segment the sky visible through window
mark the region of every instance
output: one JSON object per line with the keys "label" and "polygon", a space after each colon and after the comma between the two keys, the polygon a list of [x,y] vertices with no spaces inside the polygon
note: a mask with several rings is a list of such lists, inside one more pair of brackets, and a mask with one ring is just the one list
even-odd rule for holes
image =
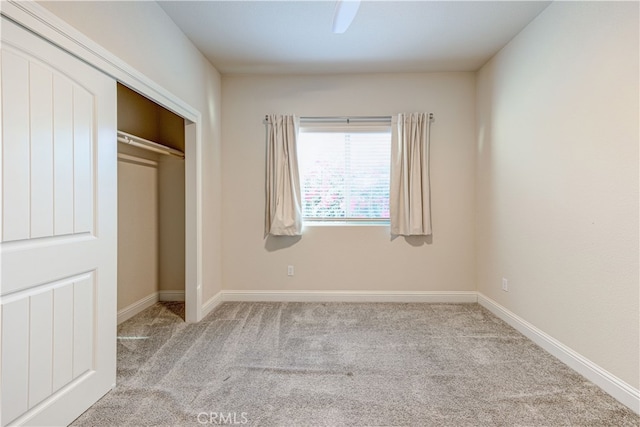
{"label": "sky visible through window", "polygon": [[298,140],[298,155],[301,183],[303,217],[308,220],[384,220],[389,218],[389,193],[391,136],[389,131],[372,131],[342,132],[338,131],[306,132],[302,128]]}

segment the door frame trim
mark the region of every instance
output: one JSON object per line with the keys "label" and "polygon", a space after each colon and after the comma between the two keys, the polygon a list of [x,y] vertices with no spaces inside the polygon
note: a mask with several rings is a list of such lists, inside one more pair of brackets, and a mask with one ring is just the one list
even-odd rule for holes
{"label": "door frame trim", "polygon": [[97,43],[33,0],[8,0],[1,2],[0,14],[50,42],[144,96],[185,119],[185,282],[186,322],[199,322],[202,318],[202,200],[202,157],[201,153],[202,141],[202,113]]}

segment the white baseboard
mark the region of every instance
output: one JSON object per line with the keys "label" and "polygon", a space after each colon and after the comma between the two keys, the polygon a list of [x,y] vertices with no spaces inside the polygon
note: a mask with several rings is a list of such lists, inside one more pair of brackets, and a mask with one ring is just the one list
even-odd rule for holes
{"label": "white baseboard", "polygon": [[478,303],[487,309],[531,340],[570,367],[597,385],[613,397],[636,413],[640,415],[640,390],[633,387],[573,350],[491,299],[477,292]]}
{"label": "white baseboard", "polygon": [[405,302],[450,303],[477,303],[477,293],[473,291],[433,292],[389,292],[385,291],[373,292],[345,291],[239,291],[221,291],[202,305],[202,318],[207,315],[223,302],[228,301],[269,302]]}
{"label": "white baseboard", "polygon": [[117,312],[117,323],[120,324],[125,321],[139,313],[159,301],[159,297],[158,292],[155,292],[139,300]]}
{"label": "white baseboard", "polygon": [[183,290],[162,290],[158,292],[159,296],[159,301],[181,301],[181,302],[185,301],[185,291]]}
{"label": "white baseboard", "polygon": [[170,291],[161,291],[155,292],[141,299],[118,311],[117,316],[117,323],[120,324],[156,303],[160,301],[185,301],[184,291],[168,290]]}
{"label": "white baseboard", "polygon": [[219,292],[202,305],[202,319],[206,316],[225,300],[223,295],[223,291]]}
{"label": "white baseboard", "polygon": [[477,293],[473,291],[454,291],[450,292],[410,291],[403,292],[397,291],[222,291],[222,301],[282,302],[398,302],[407,303],[411,302],[442,303],[477,303]]}

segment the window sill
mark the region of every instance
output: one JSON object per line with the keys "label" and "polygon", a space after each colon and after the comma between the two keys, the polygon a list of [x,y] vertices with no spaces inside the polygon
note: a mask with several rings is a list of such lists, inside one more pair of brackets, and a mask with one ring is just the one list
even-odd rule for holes
{"label": "window sill", "polygon": [[305,227],[319,227],[332,226],[341,227],[348,226],[346,227],[354,226],[359,227],[363,226],[376,227],[386,227],[390,226],[390,221],[368,221],[364,220],[360,221],[356,220],[340,220],[332,221],[326,220],[322,221],[304,220],[302,225]]}

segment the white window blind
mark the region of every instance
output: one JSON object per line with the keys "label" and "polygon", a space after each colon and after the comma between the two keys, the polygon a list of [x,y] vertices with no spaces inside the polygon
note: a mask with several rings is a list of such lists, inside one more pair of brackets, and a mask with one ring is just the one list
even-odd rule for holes
{"label": "white window blind", "polygon": [[324,125],[320,127],[301,127],[298,140],[298,154],[302,200],[302,214],[306,221],[358,221],[371,222],[380,221],[389,222],[389,191],[391,136],[390,126],[368,125],[332,126]]}

